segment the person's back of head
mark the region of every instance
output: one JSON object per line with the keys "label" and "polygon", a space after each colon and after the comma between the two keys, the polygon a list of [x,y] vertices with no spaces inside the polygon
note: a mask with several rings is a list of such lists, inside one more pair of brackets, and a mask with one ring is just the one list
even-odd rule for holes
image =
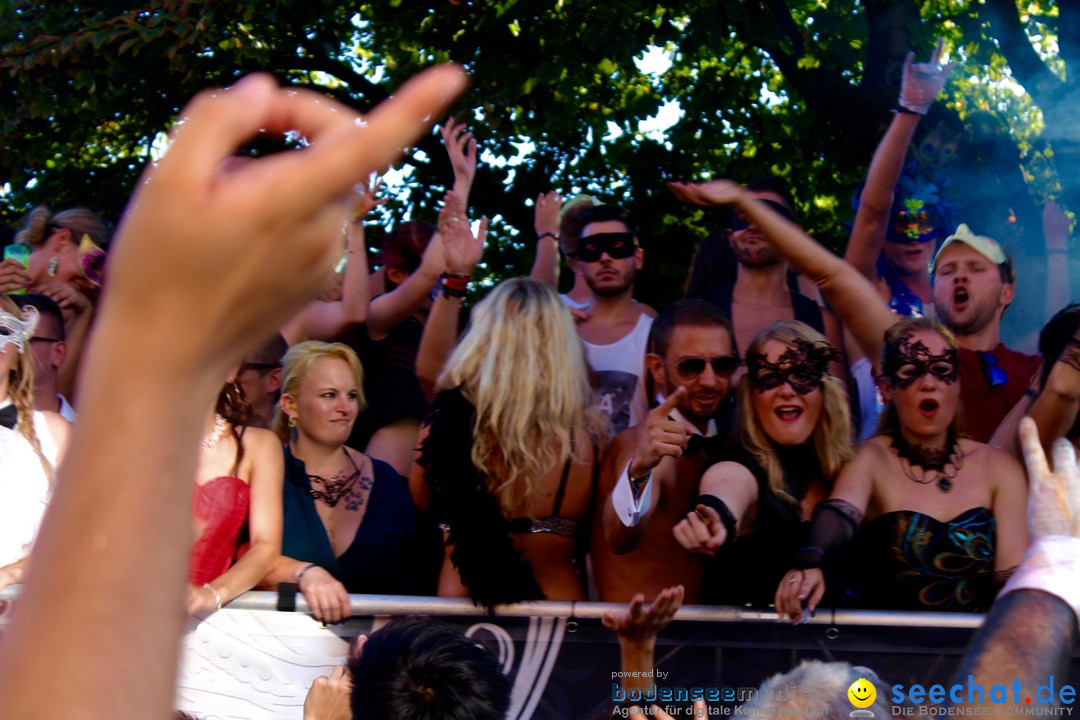
{"label": "person's back of head", "polygon": [[368,637],[359,656],[350,658],[348,664],[353,684],[351,706],[354,720],[504,720],[509,706],[511,683],[501,671],[495,657],[460,633],[438,622],[416,618],[396,619]]}
{"label": "person's back of head", "polygon": [[[801,664],[787,673],[774,675],[762,683],[753,699],[741,706],[738,714],[748,716],[796,715],[827,720],[844,720],[850,717],[874,717],[879,719],[889,717],[892,710],[889,704],[888,686],[870,670],[864,667],[857,667],[845,662],[823,662],[815,660],[804,660]],[[849,691],[856,682],[860,682],[860,688],[872,687],[874,691],[872,702],[860,691],[858,705],[851,701]]]}

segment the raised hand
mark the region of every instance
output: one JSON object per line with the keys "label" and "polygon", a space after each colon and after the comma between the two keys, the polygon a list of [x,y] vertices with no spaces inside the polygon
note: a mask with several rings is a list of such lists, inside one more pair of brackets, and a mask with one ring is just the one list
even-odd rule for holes
{"label": "raised hand", "polygon": [[456,193],[451,191],[446,194],[438,222],[438,232],[442,240],[443,250],[447,273],[469,276],[482,257],[488,226],[488,219],[482,217],[477,235],[473,235],[462,198]]}
{"label": "raised hand", "polygon": [[538,237],[549,234],[554,235],[557,239],[559,231],[559,217],[563,201],[562,196],[556,191],[538,194],[535,203],[534,228]]}
{"label": "raised hand", "polygon": [[1034,421],[1026,417],[1020,422],[1020,440],[1029,479],[1028,527],[1032,539],[1052,535],[1080,537],[1080,471],[1077,467],[1076,453],[1071,443],[1063,438],[1056,439],[1053,446],[1054,468],[1052,472],[1038,437],[1038,430]]}
{"label": "raised hand", "polygon": [[744,195],[745,191],[741,185],[730,180],[721,179],[697,184],[693,183],[673,182],[666,183],[670,190],[681,200],[691,204],[708,207],[735,203]]}
{"label": "raised hand", "polygon": [[945,84],[948,75],[955,65],[955,61],[941,67],[940,62],[944,39],[940,37],[928,63],[913,63],[915,56],[914,52],[908,52],[904,62],[901,83],[901,90],[898,102],[900,107],[922,115],[926,114]]}
{"label": "raised hand", "polygon": [[604,627],[618,634],[622,640],[632,642],[642,642],[654,639],[662,629],[668,625],[682,604],[684,596],[684,587],[680,585],[663,589],[655,598],[651,604],[646,607],[644,594],[639,593],[633,597],[626,612],[617,613],[613,611],[606,611],[601,618]]}
{"label": "raised hand", "polygon": [[387,197],[377,197],[379,191],[383,183],[382,177],[374,176],[373,178],[362,181],[355,186],[355,193],[352,210],[353,216],[353,222],[360,222],[376,207],[387,203]]}
{"label": "raised hand", "polygon": [[646,429],[629,469],[631,478],[640,478],[655,468],[665,456],[681,457],[692,432],[685,423],[670,419],[669,415],[685,397],[686,389],[680,385],[664,402],[650,411],[646,417]]}
{"label": "raised hand", "polygon": [[[329,269],[340,257],[349,190],[372,172],[385,168],[461,92],[465,75],[456,67],[439,67],[420,74],[360,121],[355,113],[320,94],[297,88],[280,89],[267,75],[250,75],[229,89],[201,93],[185,109],[171,145],[159,163],[146,174],[119,229],[110,258],[108,296],[123,300],[112,308],[126,315],[152,314],[160,322],[199,320],[198,326],[206,329],[207,343],[186,343],[226,368],[240,356],[250,342],[271,333],[317,292]],[[308,139],[308,147],[221,170],[223,161],[260,130],[276,135],[295,129]],[[192,288],[200,289],[193,305]],[[154,304],[140,301],[152,296]]]}
{"label": "raised hand", "polygon": [[453,190],[461,196],[463,203],[467,205],[468,198],[475,176],[477,165],[476,140],[464,123],[458,123],[450,116],[440,130],[454,172],[455,180]]}

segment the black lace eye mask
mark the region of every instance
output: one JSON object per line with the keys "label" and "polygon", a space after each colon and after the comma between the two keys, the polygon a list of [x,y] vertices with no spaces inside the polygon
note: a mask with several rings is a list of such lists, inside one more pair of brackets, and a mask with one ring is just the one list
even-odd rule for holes
{"label": "black lace eye mask", "polygon": [[903,336],[895,346],[887,344],[882,367],[883,374],[890,379],[893,386],[903,389],[909,387],[925,374],[930,374],[949,385],[958,379],[958,357],[955,348],[946,348],[941,354],[933,355],[922,341],[912,341],[913,333],[908,333]]}
{"label": "black lace eye mask", "polygon": [[754,389],[761,393],[788,383],[799,395],[805,395],[824,387],[824,377],[828,371],[828,363],[839,358],[835,349],[826,342],[812,342],[802,339],[797,339],[784,352],[775,363],[769,362],[765,353],[747,353],[748,379]]}

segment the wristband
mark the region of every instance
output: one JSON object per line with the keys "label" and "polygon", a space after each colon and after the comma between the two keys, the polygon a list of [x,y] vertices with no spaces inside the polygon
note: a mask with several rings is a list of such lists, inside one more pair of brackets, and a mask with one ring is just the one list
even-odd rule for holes
{"label": "wristband", "polygon": [[925,112],[921,112],[917,110],[903,106],[904,105],[899,105],[894,108],[893,113],[916,115],[920,116],[925,115]]}
{"label": "wristband", "polygon": [[441,278],[441,288],[443,297],[462,299],[467,296],[468,286],[471,276],[458,274],[444,273]]}
{"label": "wristband", "polygon": [[806,546],[799,550],[795,557],[793,565],[796,569],[802,570],[821,567],[825,553],[824,549],[818,546]]}
{"label": "wristband", "polygon": [[221,598],[219,594],[210,583],[204,583],[203,588],[209,591],[212,595],[215,601],[217,610],[221,610],[222,606]]}
{"label": "wristband", "polygon": [[725,539],[721,546],[726,546],[734,542],[736,535],[736,519],[724,501],[715,495],[707,494],[698,496],[693,506],[699,505],[703,505],[711,508],[718,513],[720,520],[726,531]]}
{"label": "wristband", "polygon": [[297,573],[296,578],[297,585],[299,586],[301,580],[304,574],[308,572],[311,569],[318,567],[316,563],[310,563],[304,567]]}
{"label": "wristband", "polygon": [[548,231],[543,233],[538,236],[538,241],[543,239],[547,237],[551,237],[553,239],[558,242],[560,238],[556,233]]}

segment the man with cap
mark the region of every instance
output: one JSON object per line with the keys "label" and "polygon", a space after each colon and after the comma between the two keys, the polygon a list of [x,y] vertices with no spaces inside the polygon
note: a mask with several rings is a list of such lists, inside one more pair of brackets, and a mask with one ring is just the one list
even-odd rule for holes
{"label": "man with cap", "polygon": [[[959,355],[963,420],[962,431],[977,441],[986,443],[1004,418],[1023,395],[1039,364],[1037,358],[1007,349],[999,339],[1002,312],[1013,299],[1015,279],[1011,261],[995,240],[974,234],[965,224],[947,238],[934,259],[933,302],[944,325],[954,332],[960,346]],[[702,184],[672,184],[675,191],[686,201],[703,206],[730,204],[754,221],[768,241],[797,270],[813,278],[871,360],[880,357],[883,334],[897,319],[876,289],[859,271],[807,236],[788,219],[776,213],[750,191],[730,181],[718,180]]]}
{"label": "man with cap", "polygon": [[955,333],[958,343],[964,432],[979,442],[987,442],[1001,421],[1023,396],[1039,366],[1039,358],[1008,349],[1000,340],[1001,317],[1015,295],[1015,276],[1012,261],[994,239],[974,234],[965,223],[944,241],[933,262],[933,298],[940,320]]}

